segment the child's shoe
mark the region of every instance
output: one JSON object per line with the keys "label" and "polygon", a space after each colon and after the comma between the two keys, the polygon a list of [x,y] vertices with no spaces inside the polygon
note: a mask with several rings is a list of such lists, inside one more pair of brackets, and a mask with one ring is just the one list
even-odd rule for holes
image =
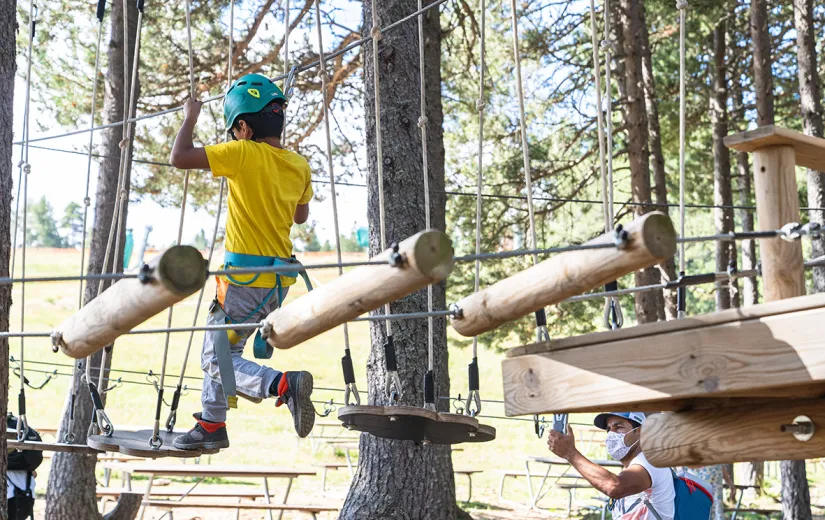
{"label": "child's shoe", "polygon": [[284,372],[277,388],[278,399],[276,407],[286,403],[293,418],[295,429],[299,437],[303,438],[309,435],[314,425],[315,419],[315,410],[311,400],[311,394],[313,390],[313,375],[306,371]]}
{"label": "child's shoe", "polygon": [[206,421],[202,419],[201,413],[193,414],[197,422],[195,426],[186,434],[176,437],[173,442],[175,448],[186,450],[201,449],[222,449],[230,447],[225,423],[215,423]]}

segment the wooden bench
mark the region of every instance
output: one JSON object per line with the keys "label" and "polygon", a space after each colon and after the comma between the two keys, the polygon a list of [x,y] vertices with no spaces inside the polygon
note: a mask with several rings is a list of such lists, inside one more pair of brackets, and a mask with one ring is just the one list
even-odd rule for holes
{"label": "wooden bench", "polygon": [[153,507],[167,509],[170,511],[170,520],[172,520],[171,513],[174,509],[192,508],[197,509],[233,509],[278,511],[280,512],[289,511],[293,511],[305,513],[316,519],[318,514],[324,512],[336,512],[340,510],[340,506],[336,505],[304,505],[282,504],[273,504],[254,502],[242,502],[234,503],[207,501],[183,501],[161,500],[143,500],[142,505],[146,507]]}
{"label": "wooden bench", "polygon": [[[265,497],[265,493],[260,490],[220,490],[196,489],[190,490],[177,488],[162,489],[164,488],[153,487],[151,496],[186,498],[186,497],[233,498],[246,498],[253,499]],[[97,488],[96,493],[99,498],[117,497],[124,493],[144,493],[146,490],[137,490],[131,491],[120,488]]]}
{"label": "wooden bench", "polygon": [[466,501],[467,503],[471,502],[472,494],[472,476],[475,474],[484,472],[482,470],[466,469],[454,469],[454,473],[460,475],[465,475],[468,479],[468,497]]}
{"label": "wooden bench", "polygon": [[346,468],[349,470],[350,478],[354,477],[354,470],[352,465],[349,461],[346,463],[321,463],[313,464],[313,466],[321,468],[322,488],[322,492],[326,493],[326,487],[327,475],[329,470],[335,471],[339,469]]}
{"label": "wooden bench", "polygon": [[[548,478],[559,479],[567,479],[582,480],[583,477],[573,474],[550,474],[546,475],[542,474],[530,474],[525,470],[500,470],[498,471],[502,476],[500,482],[498,496],[500,502],[507,504],[519,506],[523,506],[523,504],[504,498],[503,494],[506,480],[509,478],[521,478],[526,477],[544,479]],[[532,489],[532,485],[528,485],[528,491],[530,494],[530,502],[533,503]]]}
{"label": "wooden bench", "polygon": [[568,496],[567,517],[571,516],[575,489],[594,489],[589,483],[585,484],[576,484],[556,483],[555,486],[558,489],[567,490]]}

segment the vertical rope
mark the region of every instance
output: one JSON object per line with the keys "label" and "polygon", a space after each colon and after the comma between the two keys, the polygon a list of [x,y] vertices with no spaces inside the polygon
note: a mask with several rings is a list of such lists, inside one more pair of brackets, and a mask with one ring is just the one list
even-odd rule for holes
{"label": "vertical rope", "polygon": [[[283,58],[284,68],[283,94],[288,97],[289,81],[290,64],[289,51],[289,41],[291,33],[290,18],[290,0],[285,0],[284,23],[284,30],[285,34],[284,41],[284,56]],[[287,122],[286,113],[284,110],[284,121],[282,137],[282,141],[284,148],[286,145],[287,133]],[[318,23],[320,26],[320,21]]]}
{"label": "vertical rope", "polygon": [[[485,89],[486,71],[486,0],[480,0],[480,24],[479,47],[480,60],[479,65],[479,95],[476,105],[478,113],[478,143],[475,228],[475,249],[476,259],[474,263],[474,292],[478,292],[480,288],[480,267],[482,211],[482,195],[484,162],[483,158],[484,150],[484,130],[486,99]],[[468,369],[469,390],[465,412],[469,415],[474,416],[481,412],[481,401],[477,383],[478,377],[477,373],[478,337],[474,336],[472,342],[472,362]]]}
{"label": "vertical rope", "polygon": [[[35,25],[35,13],[34,0],[29,2],[29,38],[27,52],[26,91],[24,107],[22,166],[23,206],[23,231],[21,269],[21,278],[25,279],[26,266],[27,224],[27,211],[28,179],[31,169],[29,162],[29,137],[30,119],[32,54]],[[18,398],[18,405],[17,436],[18,440],[23,440],[29,432],[26,414],[25,381],[25,346],[24,339],[21,335],[19,360],[20,374],[20,390]],[[25,282],[21,280],[21,310],[20,329],[22,333],[25,329]]]}
{"label": "vertical rope", "polygon": [[[376,0],[371,0],[371,11],[372,27],[371,31],[373,56],[374,94],[375,125],[376,137],[376,153],[379,200],[379,212],[380,242],[382,251],[387,250],[384,190],[383,175],[384,177],[383,148],[381,116],[380,78],[379,63],[379,45],[382,35],[378,22],[376,6]],[[392,336],[392,321],[387,319],[386,324],[387,336]],[[385,304],[385,314],[390,315],[390,304]]]}
{"label": "vertical rope", "polygon": [[608,194],[608,217],[612,227],[615,221],[615,211],[613,169],[613,151],[614,147],[613,128],[613,116],[611,66],[613,53],[615,49],[613,41],[611,40],[610,9],[610,0],[604,0],[604,38],[601,42],[606,54],[605,61],[605,88],[606,110],[607,138],[607,172]]}
{"label": "vertical rope", "polygon": [[[83,224],[81,246],[81,255],[80,276],[83,277],[85,269],[85,255],[86,251],[88,216],[90,204],[90,186],[94,139],[94,132],[96,116],[96,108],[98,77],[100,73],[100,52],[103,30],[103,21],[105,5],[105,1],[101,9],[100,2],[97,14],[98,20],[97,40],[95,50],[95,66],[93,78],[93,90],[91,102],[89,135],[86,180],[83,203]],[[74,441],[73,427],[74,423],[74,405],[76,398],[77,379],[73,373],[71,380],[70,398],[71,400],[68,427],[63,438],[63,442],[70,443]],[[82,308],[84,292],[84,281],[82,277],[79,283],[78,308]],[[79,370],[79,365],[75,363],[75,370]]]}
{"label": "vertical rope", "polygon": [[595,0],[590,0],[591,41],[592,45],[593,76],[595,84],[595,90],[597,113],[597,127],[599,151],[599,162],[602,186],[603,206],[603,213],[605,225],[605,231],[610,232],[612,228],[612,220],[610,214],[610,208],[608,191],[609,189],[606,171],[605,156],[605,138],[601,83],[601,66],[599,54],[599,47],[597,41],[597,36]]}
{"label": "vertical rope", "polygon": [[[187,344],[170,412],[166,422],[166,428],[169,432],[173,431],[177,417],[177,407],[182,388],[189,357],[194,340],[195,331],[191,331]],[[222,207],[226,184],[225,178],[221,178],[215,222],[207,259],[207,266],[211,266],[220,225],[220,220],[222,212]],[[233,44],[234,22],[234,0],[230,0],[230,13],[227,61],[227,92],[231,85],[233,78]],[[201,306],[206,289],[205,284],[199,292],[192,323],[192,327],[197,326]],[[190,37],[188,41],[190,55],[192,54]],[[229,139],[226,133],[224,139]]]}
{"label": "vertical rope", "polygon": [[[431,226],[430,192],[429,183],[428,147],[428,134],[427,127],[428,123],[426,97],[425,56],[424,13],[418,15],[419,59],[420,114],[418,124],[421,131],[422,147],[422,165],[424,189],[425,223],[425,228],[430,230]],[[434,342],[433,317],[428,315],[428,367],[431,373],[434,369]],[[428,313],[433,313],[433,290],[432,285],[428,285],[427,296]],[[418,10],[422,11],[423,5],[422,0],[418,0]]]}
{"label": "vertical rope", "polygon": [[[522,146],[523,162],[529,221],[530,248],[534,250],[538,248],[532,188],[532,179],[530,161],[530,156],[525,109],[525,104],[521,66],[521,58],[519,45],[518,18],[516,0],[511,0],[511,15],[512,33],[517,90],[519,106],[521,142]],[[546,315],[543,308],[536,313],[537,333],[537,340],[542,341],[550,340],[546,325]],[[538,264],[538,253],[532,253],[533,265]]]}
{"label": "vertical rope", "polygon": [[[321,82],[322,104],[322,118],[324,125],[327,163],[333,212],[333,220],[339,277],[343,274],[338,207],[337,202],[336,183],[332,151],[331,134],[329,118],[328,95],[328,77],[324,47],[320,11],[321,0],[315,0],[315,13],[320,65],[319,75]],[[346,387],[344,404],[350,405],[350,396],[354,397],[356,405],[360,403],[360,399],[351,368],[350,342],[348,325],[345,321],[343,328],[345,355],[342,360]]]}
{"label": "vertical rope", "polygon": [[[187,34],[188,52],[188,66],[190,89],[190,98],[196,99],[193,57],[191,23],[191,12],[190,0],[186,0],[185,5],[185,14]],[[188,179],[188,170],[186,173]],[[180,243],[179,239],[178,243]]]}
{"label": "vertical rope", "polygon": [[[679,144],[680,148],[679,159],[679,185],[680,237],[685,237],[686,209],[685,211],[686,169],[686,20],[688,4],[688,0],[677,0],[677,7],[680,11],[680,36],[679,40],[680,60],[680,103]],[[678,318],[684,318],[686,314],[686,289],[680,287],[678,307]],[[684,275],[686,271],[685,243],[683,241],[680,245],[680,275]]]}

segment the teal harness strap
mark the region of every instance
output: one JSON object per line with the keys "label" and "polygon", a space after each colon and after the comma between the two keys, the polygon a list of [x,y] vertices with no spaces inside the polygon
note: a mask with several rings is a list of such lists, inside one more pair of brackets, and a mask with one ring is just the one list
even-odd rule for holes
{"label": "teal harness strap", "polygon": [[[282,276],[293,278],[302,277],[309,293],[313,288],[309,277],[302,265],[294,256],[288,259],[235,253],[227,251],[225,254],[224,267],[227,271],[233,267],[242,268],[280,266],[294,266],[297,270],[276,272],[276,286],[269,292],[258,306],[241,321],[232,320],[227,314],[225,322],[237,324],[246,322],[256,314],[269,302],[277,290],[278,308],[283,304],[283,289]],[[275,350],[265,341],[258,330],[253,341],[253,352],[256,359],[270,359]],[[226,275],[228,280],[235,285],[244,286],[250,285],[258,279],[261,273],[256,273],[251,280],[244,282],[239,281],[230,275]]]}
{"label": "teal harness strap", "polygon": [[[227,331],[221,330],[215,330],[206,333],[212,334],[212,338],[220,376],[222,388],[227,401],[227,408],[237,408],[236,381],[234,367],[231,355],[231,344],[230,344]],[[210,313],[214,315],[215,319],[219,321],[224,321],[229,317],[215,300],[210,308]]]}

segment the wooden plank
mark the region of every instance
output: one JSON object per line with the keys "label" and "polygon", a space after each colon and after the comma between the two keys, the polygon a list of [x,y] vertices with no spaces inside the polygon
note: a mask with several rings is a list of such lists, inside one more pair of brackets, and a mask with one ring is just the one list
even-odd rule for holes
{"label": "wooden plank", "polygon": [[692,399],[741,397],[768,398],[781,395],[810,396],[822,391],[825,380],[825,337],[816,325],[825,321],[825,308],[813,309],[646,336],[509,358],[502,361],[505,407],[508,416],[529,414],[589,412],[610,409],[681,410]]}
{"label": "wooden plank", "polygon": [[796,165],[819,171],[825,171],[825,139],[813,137],[794,131],[772,125],[745,132],[731,135],[724,138],[724,144],[728,147],[739,151],[750,152],[774,146],[792,146],[796,154]]}
{"label": "wooden plank", "polygon": [[454,264],[452,242],[444,232],[429,229],[399,243],[398,253],[403,261],[398,267],[391,266],[389,260],[395,254],[390,249],[372,259],[378,261],[385,261],[385,264],[363,266],[353,269],[271,313],[267,318],[262,333],[271,346],[280,349],[288,349],[361,315],[443,280],[451,273]]}
{"label": "wooden plank", "polygon": [[148,263],[150,271],[144,281],[134,278],[120,280],[60,325],[55,331],[54,342],[66,355],[78,359],[84,358],[113,343],[115,339],[169,307],[181,301],[204,286],[207,276],[207,268],[204,258],[198,250],[190,246],[174,246]]}
{"label": "wooden plank", "polygon": [[153,474],[157,476],[205,476],[247,477],[296,478],[302,476],[313,476],[317,474],[313,469],[297,468],[283,468],[264,466],[222,465],[198,465],[164,464],[143,463],[135,464],[109,463],[102,465],[106,468],[136,474]]}
{"label": "wooden plank", "polygon": [[[153,486],[150,494],[154,497],[180,497],[185,495],[188,497],[198,497],[221,498],[225,497],[244,498],[264,498],[266,494],[263,490],[240,490],[236,489],[226,490],[213,490],[197,488],[193,490],[186,488],[169,489],[159,486]],[[135,489],[129,490],[122,488],[98,488],[95,493],[99,497],[105,496],[109,497],[114,496],[118,496],[124,493],[136,493],[145,494],[145,489]]]}
{"label": "wooden plank", "polygon": [[181,508],[233,509],[258,510],[296,511],[316,513],[341,510],[339,505],[307,505],[285,504],[271,504],[259,502],[228,502],[206,501],[184,501],[162,500],[145,500],[141,503],[145,506],[176,509]]}
{"label": "wooden plank", "polygon": [[600,345],[616,341],[636,339],[689,330],[768,317],[820,308],[825,308],[825,293],[777,301],[753,306],[733,309],[666,322],[649,323],[627,328],[595,333],[532,344],[508,350],[506,356],[510,358],[531,354],[537,354],[593,345]]}
{"label": "wooden plank", "polygon": [[27,441],[23,442],[9,439],[7,443],[8,450],[33,451],[45,451],[70,453],[91,454],[99,454],[101,452],[85,445],[58,443],[51,443],[31,441]]}
{"label": "wooden plank", "polygon": [[[601,249],[580,249],[557,254],[535,266],[515,274],[489,287],[464,298],[455,304],[462,314],[452,320],[453,329],[467,337],[478,335],[543,308],[560,302],[569,297],[589,291],[637,270],[653,265],[673,256],[676,249],[676,234],[668,215],[654,211],[637,219],[627,226],[628,240],[626,246],[621,248],[614,247]],[[612,244],[614,240],[613,232],[589,241],[586,245]]]}
{"label": "wooden plank", "polygon": [[[768,460],[800,460],[821,457],[825,454],[825,400],[816,399],[763,403],[750,403],[691,412],[656,414],[648,417],[642,429],[642,449],[650,462],[659,467],[688,465],[699,466],[737,462],[752,462]],[[781,431],[781,426],[792,423],[798,415],[807,415],[815,423],[817,430],[810,441],[804,442],[795,439],[792,434]]]}

